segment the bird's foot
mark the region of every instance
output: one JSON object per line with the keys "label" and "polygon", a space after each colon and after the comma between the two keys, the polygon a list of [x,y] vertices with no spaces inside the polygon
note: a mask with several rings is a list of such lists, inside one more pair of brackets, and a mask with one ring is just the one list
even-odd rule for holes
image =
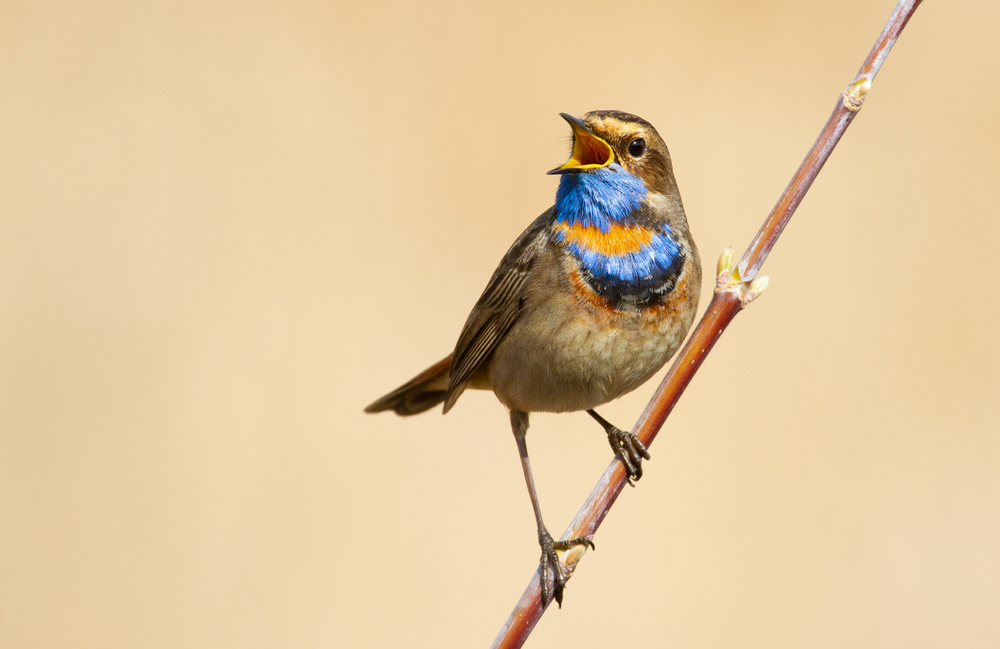
{"label": "bird's foot", "polygon": [[652,459],[646,447],[637,436],[629,432],[610,425],[607,431],[609,443],[614,451],[621,459],[629,475],[628,481],[631,486],[635,486],[633,480],[638,480],[643,476],[642,459]]}
{"label": "bird's foot", "polygon": [[594,543],[588,538],[582,537],[564,541],[554,541],[551,535],[544,528],[539,534],[539,542],[542,552],[540,561],[541,567],[540,573],[541,595],[543,606],[548,599],[548,572],[550,568],[553,573],[553,597],[561,609],[563,593],[568,577],[559,559],[556,550],[566,550],[578,545],[588,545],[591,549],[595,549]]}

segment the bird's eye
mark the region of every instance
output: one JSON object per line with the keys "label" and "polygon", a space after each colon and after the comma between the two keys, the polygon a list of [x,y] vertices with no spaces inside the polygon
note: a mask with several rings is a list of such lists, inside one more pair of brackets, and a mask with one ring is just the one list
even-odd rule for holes
{"label": "bird's eye", "polygon": [[640,138],[634,140],[629,144],[628,149],[628,153],[633,157],[637,158],[642,156],[645,151],[646,145],[645,140]]}

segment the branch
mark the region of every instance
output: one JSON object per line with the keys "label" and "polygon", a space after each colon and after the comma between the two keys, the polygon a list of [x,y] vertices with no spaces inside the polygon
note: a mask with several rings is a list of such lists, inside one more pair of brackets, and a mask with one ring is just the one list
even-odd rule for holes
{"label": "branch", "polygon": [[[707,310],[632,430],[647,447],[652,443],[670,412],[715,343],[738,312],[762,292],[767,287],[767,277],[756,275],[787,223],[842,136],[862,106],[874,78],[896,40],[922,0],[899,0],[885,27],[858,73],[839,98],[831,116],[794,176],[736,267],[732,249],[724,251],[718,265],[717,289]],[[615,457],[562,538],[592,537],[626,484],[627,475],[621,462]],[[540,571],[537,571],[492,645],[494,649],[521,647],[552,598],[542,603],[540,595]],[[575,546],[560,556],[567,574],[571,575],[587,546]]]}

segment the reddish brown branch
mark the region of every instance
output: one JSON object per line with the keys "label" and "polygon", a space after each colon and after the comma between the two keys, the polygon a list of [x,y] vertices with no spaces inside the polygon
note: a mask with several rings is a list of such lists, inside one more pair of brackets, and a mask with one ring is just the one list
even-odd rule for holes
{"label": "reddish brown branch", "polygon": [[[719,285],[707,310],[639,419],[633,431],[647,446],[651,444],[682,393],[719,337],[735,316],[767,283],[756,282],[748,293],[747,283],[754,279],[780,234],[861,106],[874,78],[895,41],[922,0],[900,0],[876,43],[855,78],[840,97],[831,116],[794,176],[735,269],[724,252],[724,262],[720,261]],[[562,538],[592,537],[626,484],[626,474],[622,464],[614,459]],[[539,572],[537,571],[494,642],[493,648],[520,648],[551,600],[541,602]],[[562,558],[571,573],[585,550],[579,545]]]}
{"label": "reddish brown branch", "polygon": [[842,136],[863,104],[866,95],[874,78],[899,35],[922,0],[900,0],[874,46],[852,82],[843,93],[828,121],[779,200],[744,254],[739,265],[739,275],[744,282],[754,278],[792,215]]}

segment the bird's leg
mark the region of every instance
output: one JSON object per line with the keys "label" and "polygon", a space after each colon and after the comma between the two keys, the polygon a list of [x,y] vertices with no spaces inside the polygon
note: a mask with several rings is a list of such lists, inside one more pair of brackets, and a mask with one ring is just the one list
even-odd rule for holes
{"label": "bird's leg", "polygon": [[580,544],[585,544],[594,549],[594,544],[590,539],[583,537],[565,541],[554,541],[543,522],[539,504],[528,457],[525,438],[528,425],[528,413],[512,410],[510,414],[512,430],[517,444],[525,479],[535,516],[537,527],[539,544],[541,548],[540,571],[541,597],[543,605],[548,599],[548,589],[547,576],[549,567],[554,574],[554,598],[561,608],[563,593],[567,578],[562,569],[556,550],[564,550]]}
{"label": "bird's leg", "polygon": [[642,459],[650,460],[651,458],[644,444],[633,433],[619,429],[600,416],[594,409],[587,411],[606,431],[610,445],[614,451],[621,459],[629,474],[628,483],[634,487],[633,479],[638,480],[643,476]]}

